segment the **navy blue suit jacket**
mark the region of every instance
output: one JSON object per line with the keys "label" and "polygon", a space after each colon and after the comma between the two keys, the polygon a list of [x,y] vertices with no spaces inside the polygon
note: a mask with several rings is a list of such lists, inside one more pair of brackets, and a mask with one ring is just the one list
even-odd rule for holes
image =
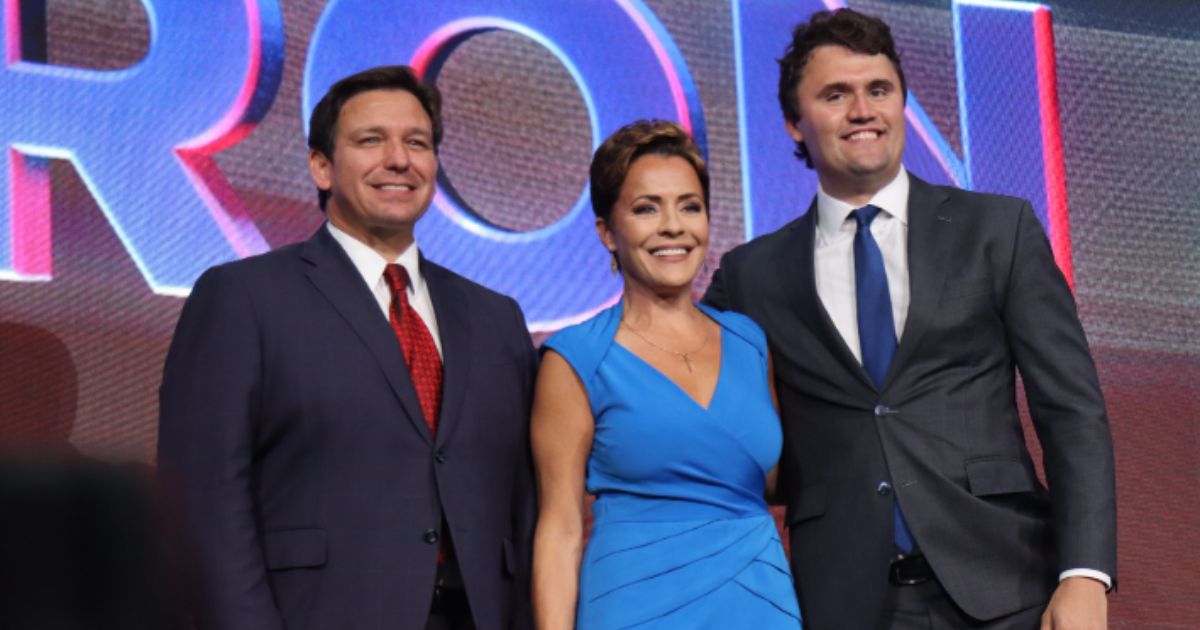
{"label": "navy blue suit jacket", "polygon": [[201,627],[265,630],[284,628],[424,628],[437,569],[438,544],[430,539],[446,517],[476,624],[482,630],[509,628],[528,620],[528,577],[535,504],[527,427],[536,359],[518,304],[424,259],[421,263],[439,325],[444,357],[443,399],[436,439],[426,426],[395,335],[350,259],[324,227],[306,242],[210,269],[198,281],[184,307],[166,362],[160,397],[159,466],[165,480],[178,485],[205,572]]}

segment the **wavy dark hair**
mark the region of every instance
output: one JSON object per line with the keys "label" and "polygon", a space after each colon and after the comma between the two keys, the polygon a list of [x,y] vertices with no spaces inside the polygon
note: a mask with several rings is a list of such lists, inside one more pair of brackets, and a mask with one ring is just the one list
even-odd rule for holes
{"label": "wavy dark hair", "polygon": [[[899,77],[902,95],[907,98],[907,83],[889,26],[880,18],[864,14],[848,8],[843,8],[835,11],[820,11],[813,14],[808,21],[797,25],[793,31],[792,40],[781,58],[777,60],[780,66],[778,97],[785,119],[792,124],[797,123],[801,117],[797,89],[802,80],[805,67],[816,47],[829,45],[840,46],[854,52],[870,55],[883,54],[891,61]],[[814,165],[803,141],[796,144],[795,155],[811,169]]]}

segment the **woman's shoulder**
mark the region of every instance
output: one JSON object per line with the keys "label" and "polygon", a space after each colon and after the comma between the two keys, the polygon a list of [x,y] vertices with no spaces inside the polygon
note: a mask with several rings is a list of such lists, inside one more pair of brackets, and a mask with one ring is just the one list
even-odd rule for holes
{"label": "woman's shoulder", "polygon": [[619,315],[615,311],[615,307],[609,307],[583,321],[563,328],[548,337],[542,344],[542,351],[553,350],[567,360],[581,377],[585,379],[593,373],[613,341],[616,326],[619,322]]}

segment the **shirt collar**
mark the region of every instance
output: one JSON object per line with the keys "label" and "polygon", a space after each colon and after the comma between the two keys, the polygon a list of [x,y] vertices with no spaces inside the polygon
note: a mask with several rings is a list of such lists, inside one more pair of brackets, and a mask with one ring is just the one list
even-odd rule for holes
{"label": "shirt collar", "polygon": [[408,291],[415,293],[422,288],[424,280],[419,271],[419,249],[415,241],[393,261],[388,261],[369,246],[327,221],[326,226],[332,236],[344,250],[368,286],[374,289],[381,280],[387,264],[393,262],[404,267],[409,277]]}
{"label": "shirt collar", "polygon": [[[902,224],[907,225],[907,205],[909,194],[910,182],[906,169],[902,166],[895,178],[876,193],[867,204],[875,205],[891,216],[899,220]],[[823,238],[828,241],[837,235],[851,212],[858,208],[831,196],[818,184],[817,198],[818,228]]]}

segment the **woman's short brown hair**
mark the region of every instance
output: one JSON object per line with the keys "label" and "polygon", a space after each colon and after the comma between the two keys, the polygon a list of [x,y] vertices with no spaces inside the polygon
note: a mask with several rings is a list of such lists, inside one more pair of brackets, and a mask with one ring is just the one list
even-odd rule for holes
{"label": "woman's short brown hair", "polygon": [[660,120],[638,120],[621,128],[608,137],[595,152],[590,168],[590,192],[593,210],[596,216],[608,223],[621,188],[633,163],[643,155],[654,155],[666,157],[679,157],[687,161],[694,169],[701,183],[706,214],[709,206],[709,176],[706,164],[699,148],[688,132],[675,122]]}

